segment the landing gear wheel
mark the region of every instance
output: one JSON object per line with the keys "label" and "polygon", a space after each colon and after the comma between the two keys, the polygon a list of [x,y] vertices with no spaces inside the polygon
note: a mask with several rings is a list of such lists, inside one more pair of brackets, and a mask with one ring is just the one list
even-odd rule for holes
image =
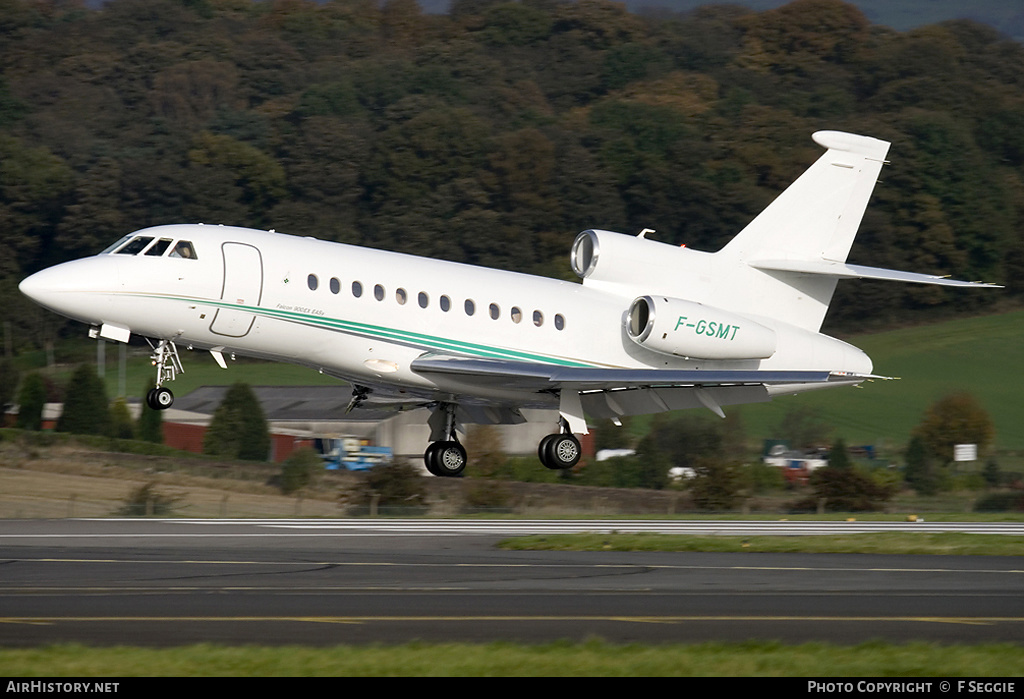
{"label": "landing gear wheel", "polygon": [[442,441],[431,444],[424,455],[424,460],[427,466],[427,470],[434,475],[449,478],[461,475],[466,468],[466,449],[457,441]]}
{"label": "landing gear wheel", "polygon": [[542,463],[549,469],[560,470],[570,469],[579,462],[581,455],[581,444],[573,434],[555,434],[546,436],[541,442],[539,448]]}
{"label": "landing gear wheel", "polygon": [[150,390],[146,399],[148,406],[154,410],[164,410],[170,407],[174,401],[173,393],[165,387],[161,387]]}
{"label": "landing gear wheel", "polygon": [[548,447],[551,441],[559,436],[558,434],[551,434],[543,437],[538,446],[538,456],[541,462],[546,468],[557,469],[558,467],[550,465],[548,458]]}
{"label": "landing gear wheel", "polygon": [[442,474],[438,472],[435,465],[437,448],[442,442],[432,442],[427,448],[424,454],[424,463],[429,473],[435,476],[441,476]]}
{"label": "landing gear wheel", "polygon": [[467,454],[462,445],[455,441],[439,441],[431,444],[426,451],[424,456],[425,464],[429,472],[436,476],[447,477],[455,477],[461,475],[467,463]]}

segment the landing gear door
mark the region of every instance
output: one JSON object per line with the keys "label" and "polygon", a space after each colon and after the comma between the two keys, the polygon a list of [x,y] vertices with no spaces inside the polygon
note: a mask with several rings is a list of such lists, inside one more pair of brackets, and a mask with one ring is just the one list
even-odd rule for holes
{"label": "landing gear door", "polygon": [[256,247],[241,243],[227,242],[222,245],[224,261],[224,277],[221,298],[226,304],[217,310],[210,327],[211,332],[228,337],[242,337],[248,334],[255,322],[255,315],[244,309],[258,306],[261,300],[263,281],[263,273],[261,253]]}

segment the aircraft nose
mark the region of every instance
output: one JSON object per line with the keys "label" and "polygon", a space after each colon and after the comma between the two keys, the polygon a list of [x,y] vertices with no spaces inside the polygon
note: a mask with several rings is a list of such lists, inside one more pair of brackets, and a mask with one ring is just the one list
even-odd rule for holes
{"label": "aircraft nose", "polygon": [[50,268],[31,275],[19,283],[19,289],[24,295],[41,305],[48,307],[52,306],[53,298],[58,288],[58,277],[55,273],[57,268]]}
{"label": "aircraft nose", "polygon": [[19,284],[19,291],[39,305],[63,315],[88,322],[98,307],[104,305],[93,292],[109,290],[116,286],[119,275],[115,261],[106,260],[96,257],[69,262],[45,269],[29,276]]}

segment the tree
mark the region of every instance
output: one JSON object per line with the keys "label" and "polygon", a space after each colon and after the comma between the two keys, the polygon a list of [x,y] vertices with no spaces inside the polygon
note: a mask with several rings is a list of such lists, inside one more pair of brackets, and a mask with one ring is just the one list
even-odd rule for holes
{"label": "tree", "polygon": [[913,431],[913,435],[920,438],[929,455],[944,465],[952,464],[954,453],[954,446],[958,444],[977,444],[978,454],[984,454],[994,438],[994,425],[990,416],[973,395],[965,392],[942,397],[928,408],[922,421]]}
{"label": "tree", "polygon": [[110,432],[110,436],[122,439],[134,439],[135,435],[134,425],[127,404],[123,398],[119,398],[110,406],[111,423]]}
{"label": "tree", "polygon": [[938,490],[938,479],[922,439],[915,435],[910,441],[905,452],[905,460],[904,479],[919,495],[934,495]]}
{"label": "tree", "polygon": [[[146,400],[142,400],[142,408],[136,428],[138,439],[159,444],[163,442],[162,419],[162,411],[151,408]],[[150,380],[147,391],[155,388],[156,384],[154,380]]]}
{"label": "tree", "polygon": [[67,388],[64,401],[63,412],[56,425],[56,431],[80,434],[109,435],[112,425],[111,415],[105,386],[93,366],[84,363],[76,369]]}
{"label": "tree", "polygon": [[25,378],[18,396],[19,410],[17,422],[17,426],[22,429],[33,430],[40,430],[42,426],[42,412],[47,399],[47,387],[46,382],[42,375],[36,372],[32,372]]}
{"label": "tree", "polygon": [[695,504],[702,510],[729,510],[734,509],[740,498],[743,483],[739,465],[714,457],[699,457],[694,465],[695,477],[689,482]]}
{"label": "tree", "polygon": [[842,438],[838,438],[832,446],[829,453],[828,465],[834,468],[844,469],[848,469],[852,466],[846,446],[845,442]]}
{"label": "tree", "polygon": [[221,404],[216,411],[204,439],[203,451],[207,454],[237,459],[263,461],[268,458],[270,447],[270,437],[262,408],[252,389],[247,384],[240,382],[230,387]]}

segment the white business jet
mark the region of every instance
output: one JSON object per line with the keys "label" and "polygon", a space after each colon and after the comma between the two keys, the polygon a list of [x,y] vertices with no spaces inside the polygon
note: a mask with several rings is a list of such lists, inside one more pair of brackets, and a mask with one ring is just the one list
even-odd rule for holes
{"label": "white business jet", "polygon": [[466,423],[521,423],[523,407],[558,411],[559,430],[541,440],[538,452],[543,465],[557,469],[573,467],[581,456],[577,434],[587,433],[585,417],[617,419],[624,416],[703,406],[723,417],[723,406],[766,401],[777,395],[859,383],[872,377],[872,361],[859,349],[818,332],[839,278],[881,279],[965,287],[994,286],[933,276],[852,265],[845,262],[890,144],[874,138],[824,130],[812,138],[828,151],[727,245],[715,254],[672,246],[635,235],[586,229],[572,243],[571,262],[580,284],[251,229],[204,225],[168,225],[143,229],[126,236],[96,256],[61,264],[28,277],[19,288],[43,307],[91,325],[91,336],[124,343],[135,333],[151,342],[158,384],[146,399],[154,409],[170,407],[174,396],[166,386],[182,369],[177,346],[208,350],[223,368],[225,352],[300,364],[342,379],[354,388],[349,408],[383,405],[432,408],[426,466],[436,476],[460,475],[468,460],[457,434]]}

